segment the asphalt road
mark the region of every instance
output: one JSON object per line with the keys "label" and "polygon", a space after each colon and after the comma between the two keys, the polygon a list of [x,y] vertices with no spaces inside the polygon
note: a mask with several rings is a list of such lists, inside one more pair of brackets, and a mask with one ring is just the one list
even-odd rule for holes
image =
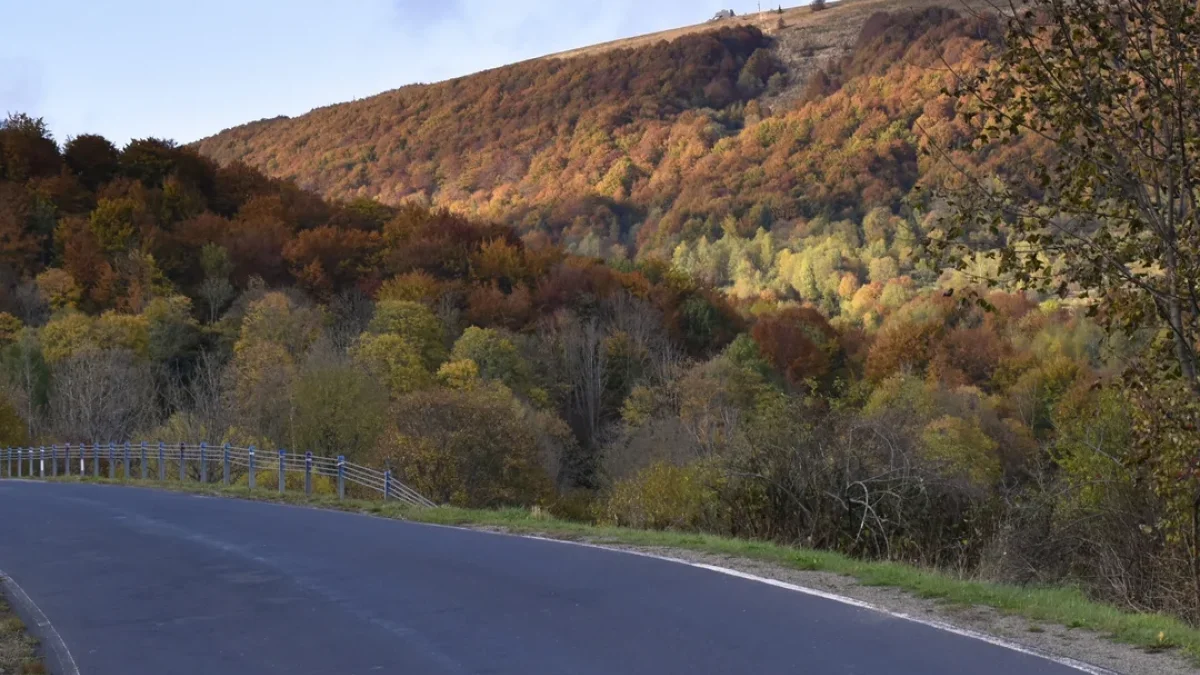
{"label": "asphalt road", "polygon": [[602,675],[671,674],[1078,675],[1077,669],[865,609],[667,561],[553,542],[385,520],[352,514],[122,487],[0,481],[0,569],[10,575],[43,611],[67,645],[82,675],[439,674]]}

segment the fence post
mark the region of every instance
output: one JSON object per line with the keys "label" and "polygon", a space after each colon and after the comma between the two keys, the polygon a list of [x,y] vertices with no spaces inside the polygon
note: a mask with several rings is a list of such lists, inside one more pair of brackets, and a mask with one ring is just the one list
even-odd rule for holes
{"label": "fence post", "polygon": [[57,477],[57,462],[58,448],[56,444],[53,444],[51,448],[51,477]]}
{"label": "fence post", "polygon": [[225,443],[223,450],[223,482],[225,486],[228,486],[230,482],[230,443]]}
{"label": "fence post", "polygon": [[207,475],[207,462],[206,451],[207,447],[205,442],[201,442],[199,447],[200,459],[200,477],[201,483],[206,484],[208,480]]}
{"label": "fence post", "polygon": [[130,445],[129,441],[126,441],[123,447],[123,456],[124,480],[130,480]]}
{"label": "fence post", "polygon": [[10,446],[6,451],[7,459],[7,477],[12,479],[13,475],[13,469],[12,462],[13,454],[13,450]]}
{"label": "fence post", "polygon": [[252,444],[248,449],[248,483],[249,489],[253,490],[255,487],[255,448]]}
{"label": "fence post", "polygon": [[339,455],[337,461],[337,483],[339,499],[344,499],[345,495],[345,483],[344,479],[345,475],[345,459],[344,455]]}
{"label": "fence post", "polygon": [[45,467],[45,447],[40,445],[39,450],[39,478],[44,479],[46,474]]}
{"label": "fence post", "polygon": [[165,444],[161,440],[158,445],[158,457],[159,479],[160,482],[165,482],[166,478],[165,453]]}
{"label": "fence post", "polygon": [[181,483],[185,481],[185,446],[184,442],[179,442],[179,475]]}
{"label": "fence post", "polygon": [[70,443],[65,443],[64,450],[64,472],[65,476],[69,477],[71,468],[70,465],[71,459],[70,455],[71,445]]}
{"label": "fence post", "polygon": [[384,471],[384,501],[386,502],[390,497],[391,482],[392,478],[391,470],[389,469]]}
{"label": "fence post", "polygon": [[311,496],[312,492],[312,470],[313,460],[312,451],[307,451],[305,458],[305,490],[306,496]]}
{"label": "fence post", "polygon": [[279,472],[278,479],[278,490],[281,495],[285,492],[285,467],[286,449],[281,448],[279,451],[278,472]]}
{"label": "fence post", "polygon": [[147,465],[147,442],[143,440],[140,444],[140,474],[143,481],[147,479],[148,472]]}
{"label": "fence post", "polygon": [[109,463],[108,470],[110,480],[115,478],[116,474],[115,461],[115,442],[110,441],[108,450],[108,459]]}
{"label": "fence post", "polygon": [[85,458],[86,452],[86,442],[80,444],[80,455],[79,459],[80,463],[80,475],[81,479],[85,478],[86,476]]}
{"label": "fence post", "polygon": [[94,478],[100,478],[100,467],[101,445],[97,440],[93,444],[93,457],[94,463],[93,470]]}

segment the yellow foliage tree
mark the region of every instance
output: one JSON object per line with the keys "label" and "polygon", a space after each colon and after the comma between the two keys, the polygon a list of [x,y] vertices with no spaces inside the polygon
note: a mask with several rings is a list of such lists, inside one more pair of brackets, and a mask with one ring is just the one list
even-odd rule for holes
{"label": "yellow foliage tree", "polygon": [[301,307],[284,293],[272,292],[250,305],[242,324],[240,336],[235,346],[235,352],[243,350],[258,342],[270,342],[283,347],[287,354],[294,359],[305,352],[321,334],[323,315],[321,309]]}
{"label": "yellow foliage tree", "polygon": [[82,291],[71,275],[67,271],[57,268],[50,268],[37,275],[35,281],[40,295],[52,310],[75,309],[82,295]]}
{"label": "yellow foliage tree", "polygon": [[426,367],[416,347],[406,338],[396,334],[363,334],[350,353],[354,360],[381,381],[394,396],[424,388],[432,383],[432,375]]}
{"label": "yellow foliage tree", "polygon": [[369,330],[375,334],[391,334],[406,339],[419,354],[425,370],[433,372],[446,360],[447,354],[444,325],[428,307],[417,302],[388,300],[381,302],[377,305],[375,316],[370,323]]}
{"label": "yellow foliage tree", "polygon": [[925,458],[937,464],[945,477],[964,479],[974,487],[985,489],[995,485],[1001,477],[1002,466],[996,453],[997,443],[985,434],[977,421],[950,416],[942,416],[926,425],[921,436]]}
{"label": "yellow foliage tree", "polygon": [[71,312],[53,318],[39,330],[39,336],[45,360],[51,364],[60,362],[79,352],[96,347],[93,334],[94,319],[82,313]]}

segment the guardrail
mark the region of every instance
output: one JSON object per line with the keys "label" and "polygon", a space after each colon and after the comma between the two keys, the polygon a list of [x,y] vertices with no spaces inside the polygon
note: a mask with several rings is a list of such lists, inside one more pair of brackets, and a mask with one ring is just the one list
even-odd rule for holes
{"label": "guardrail", "polygon": [[121,444],[111,442],[106,445],[100,443],[28,448],[6,448],[0,458],[0,478],[42,478],[74,475],[100,477],[148,480],[154,474],[161,483],[177,475],[181,482],[192,480],[208,485],[219,467],[222,484],[228,485],[244,476],[250,490],[257,489],[256,479],[263,471],[276,473],[277,491],[282,495],[287,489],[286,474],[303,474],[305,495],[313,494],[313,476],[321,476],[336,480],[338,499],[345,499],[348,487],[362,495],[400,501],[415,506],[433,508],[436,504],[394,478],[390,470],[382,471],[347,462],[344,456],[334,458],[294,453],[281,449],[274,453],[263,453],[253,446],[242,448],[227,444],[215,449],[204,443],[196,445],[159,443],[154,448],[144,441],[135,446],[128,442]]}

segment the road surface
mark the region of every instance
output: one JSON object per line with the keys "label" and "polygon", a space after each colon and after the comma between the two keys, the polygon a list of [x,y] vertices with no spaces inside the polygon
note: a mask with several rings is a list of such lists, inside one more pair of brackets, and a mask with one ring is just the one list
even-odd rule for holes
{"label": "road surface", "polygon": [[0,564],[50,620],[83,675],[247,675],[456,674],[531,675],[800,674],[925,675],[1077,675],[1081,671],[1040,658],[862,608],[668,561],[561,543],[387,520],[346,513],[115,486],[0,481]]}

